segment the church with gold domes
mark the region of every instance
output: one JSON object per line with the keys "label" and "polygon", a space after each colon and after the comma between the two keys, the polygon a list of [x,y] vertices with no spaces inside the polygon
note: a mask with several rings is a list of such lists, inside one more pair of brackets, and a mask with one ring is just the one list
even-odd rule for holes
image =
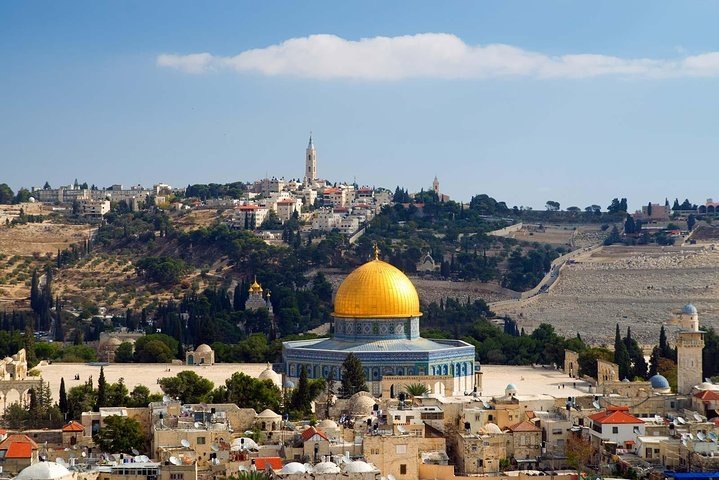
{"label": "church with gold domes", "polygon": [[375,248],[375,258],[355,270],[345,278],[336,293],[333,312],[335,336],[331,338],[283,342],[283,359],[286,378],[296,383],[304,365],[309,378],[326,378],[332,370],[335,381],[341,380],[341,366],[349,352],[359,358],[364,368],[368,386],[374,395],[379,395],[381,379],[385,376],[453,376],[455,392],[472,391],[474,387],[475,346],[459,340],[427,339],[420,337],[420,304],[416,289],[407,276],[395,267],[379,259]]}

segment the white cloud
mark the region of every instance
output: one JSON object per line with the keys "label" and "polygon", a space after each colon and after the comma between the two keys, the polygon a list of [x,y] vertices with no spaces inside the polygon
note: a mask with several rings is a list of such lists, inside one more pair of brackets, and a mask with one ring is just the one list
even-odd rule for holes
{"label": "white cloud", "polygon": [[357,41],[347,40],[334,35],[322,34],[290,39],[278,44],[256,49],[246,50],[234,56],[216,56],[209,53],[198,53],[185,55],[165,54],[157,56],[157,65],[195,74],[211,71],[232,70],[243,73],[254,73],[269,76],[291,76],[319,79],[397,80],[411,78],[474,79],[501,77],[568,78],[585,78],[601,76],[644,77],[719,77],[719,51],[671,59],[625,58],[589,53],[552,56],[504,44],[468,45],[455,35],[438,33],[424,33],[410,36],[364,38]]}

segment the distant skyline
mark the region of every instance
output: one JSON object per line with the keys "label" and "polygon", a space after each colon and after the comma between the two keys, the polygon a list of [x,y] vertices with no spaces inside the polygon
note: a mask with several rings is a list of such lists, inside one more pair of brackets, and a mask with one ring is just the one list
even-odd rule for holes
{"label": "distant skyline", "polygon": [[87,0],[72,2],[0,2],[0,181],[16,188],[71,183],[75,178],[102,186],[164,183],[179,186],[196,183],[247,181],[268,176],[302,178],[308,135],[314,133],[320,178],[393,188],[428,189],[437,174],[443,192],[462,202],[481,192],[512,205],[543,208],[547,199],[582,208],[595,203],[605,208],[614,197],[627,197],[632,211],[649,201],[719,198],[714,172],[719,170],[719,94],[719,40],[715,33],[719,2],[609,1],[596,4],[569,0],[481,2],[378,1],[297,3],[222,1],[98,2]]}

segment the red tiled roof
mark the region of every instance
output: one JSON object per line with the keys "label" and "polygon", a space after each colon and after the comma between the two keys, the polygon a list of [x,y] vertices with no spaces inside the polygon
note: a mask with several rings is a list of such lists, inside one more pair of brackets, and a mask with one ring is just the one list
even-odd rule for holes
{"label": "red tiled roof", "polygon": [[30,443],[20,442],[15,442],[9,446],[5,458],[32,458],[32,453],[33,448]]}
{"label": "red tiled roof", "polygon": [[37,449],[38,446],[29,436],[21,434],[11,434],[4,440],[0,444],[0,450],[7,450],[12,444],[17,442],[24,443],[29,443],[33,449]]}
{"label": "red tiled roof", "polygon": [[628,407],[610,407],[608,410],[594,414],[589,417],[593,422],[600,424],[643,424],[644,421],[628,413],[629,409]]}
{"label": "red tiled roof", "polygon": [[512,432],[539,432],[542,430],[532,423],[527,421],[523,421],[509,427]]}
{"label": "red tiled roof", "polygon": [[276,202],[279,204],[295,204],[296,202],[295,200],[291,200],[287,199],[289,200],[283,200]]}
{"label": "red tiled roof", "polygon": [[283,466],[282,463],[282,459],[279,457],[258,457],[253,459],[257,470],[261,471],[266,470],[268,466],[273,470],[281,470]]}
{"label": "red tiled roof", "polygon": [[82,432],[84,431],[84,427],[79,422],[75,421],[71,421],[71,422],[64,426],[62,429],[63,432]]}
{"label": "red tiled roof", "polygon": [[702,400],[715,401],[719,400],[719,393],[716,392],[711,390],[707,390],[699,392],[698,392],[694,394],[695,397]]}
{"label": "red tiled roof", "polygon": [[254,210],[260,208],[259,206],[255,205],[246,205],[242,206],[237,207],[241,210]]}
{"label": "red tiled roof", "polygon": [[315,428],[316,427],[310,427],[304,431],[301,435],[302,441],[305,442],[309,440],[311,438],[316,434],[318,435],[325,440],[329,441],[327,436],[321,431],[320,430]]}

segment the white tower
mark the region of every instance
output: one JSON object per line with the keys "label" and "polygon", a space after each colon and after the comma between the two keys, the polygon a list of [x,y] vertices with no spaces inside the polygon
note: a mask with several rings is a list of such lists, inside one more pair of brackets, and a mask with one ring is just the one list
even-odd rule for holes
{"label": "white tower", "polygon": [[703,366],[702,352],[704,347],[703,332],[699,328],[699,322],[697,309],[693,305],[689,304],[684,306],[675,321],[681,328],[677,336],[677,391],[681,394],[689,394],[694,386],[702,382]]}
{"label": "white tower", "polygon": [[317,170],[316,151],[313,142],[311,133],[306,151],[306,155],[305,160],[306,161],[305,174],[304,182],[306,186],[312,185],[317,178]]}

